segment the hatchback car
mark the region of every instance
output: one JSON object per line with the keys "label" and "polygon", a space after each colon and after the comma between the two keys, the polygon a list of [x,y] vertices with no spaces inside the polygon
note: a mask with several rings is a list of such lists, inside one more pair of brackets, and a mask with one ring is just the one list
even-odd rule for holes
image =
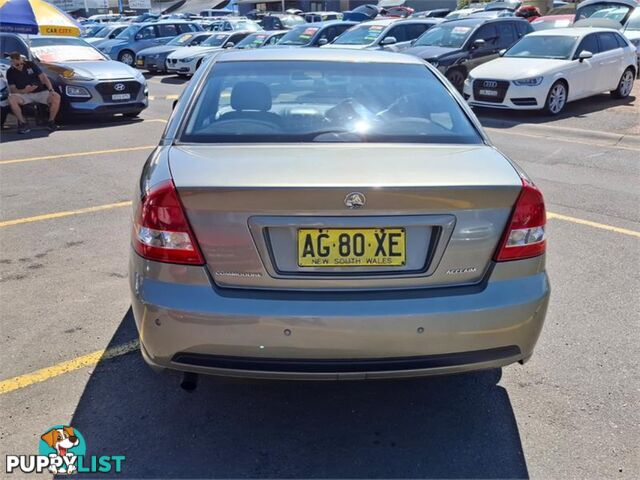
{"label": "hatchback car", "polygon": [[29,40],[29,44],[19,35],[8,33],[0,33],[0,63],[9,63],[6,56],[15,51],[34,61],[50,79],[55,88],[61,96],[61,113],[68,115],[106,115],[121,114],[132,117],[138,116],[148,105],[148,90],[146,80],[140,72],[122,63],[111,60],[90,44],[80,38],[56,36],[32,36]]}
{"label": "hatchback car", "polygon": [[164,21],[155,23],[134,24],[129,26],[114,39],[99,43],[97,47],[112,59],[117,60],[127,65],[134,66],[136,54],[141,50],[154,46],[165,44],[180,34],[202,31],[202,27],[193,22],[175,21]]}
{"label": "hatchback car", "polygon": [[487,63],[471,71],[464,87],[464,95],[473,106],[527,110],[541,109],[552,115],[560,114],[568,102],[610,91],[614,98],[625,98],[631,93],[636,73],[636,59],[635,48],[616,30],[597,28],[565,28],[538,31],[526,36],[496,60]]}
{"label": "hatchback car", "polygon": [[444,21],[439,18],[428,18],[426,19],[411,19],[407,20],[389,19],[374,20],[356,25],[338,37],[330,44],[324,48],[369,49],[380,49],[392,51],[403,51],[410,47],[411,42],[435,25]]}
{"label": "hatchback car", "polygon": [[528,21],[514,17],[489,19],[468,17],[464,19],[449,21],[439,25],[428,31],[414,42],[406,52],[426,60],[440,70],[455,87],[458,91],[462,91],[465,78],[470,70],[497,57],[500,50],[511,47],[522,37],[533,30]]}
{"label": "hatchback car", "polygon": [[111,23],[103,26],[100,30],[96,32],[91,36],[82,38],[88,42],[97,46],[101,42],[113,39],[128,27],[128,24],[118,23]]}
{"label": "hatchback car", "polygon": [[130,276],[133,309],[145,360],[155,368],[227,375],[327,379],[425,375],[497,367],[529,359],[541,330],[550,293],[545,266],[545,209],[542,194],[521,169],[493,146],[471,111],[439,72],[416,57],[385,52],[265,48],[221,53],[202,67],[181,95],[159,144],[144,166],[135,194]]}

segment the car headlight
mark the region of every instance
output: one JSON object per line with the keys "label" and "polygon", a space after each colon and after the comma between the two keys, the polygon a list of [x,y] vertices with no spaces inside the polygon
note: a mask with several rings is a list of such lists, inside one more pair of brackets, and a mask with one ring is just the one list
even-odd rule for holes
{"label": "car headlight", "polygon": [[112,48],[113,47],[103,47],[99,49],[103,52],[103,53],[108,54],[111,52]]}
{"label": "car headlight", "polygon": [[66,96],[70,97],[83,98],[91,98],[91,93],[85,88],[80,86],[70,85],[66,85],[65,90]]}
{"label": "car headlight", "polygon": [[193,61],[196,58],[194,57],[186,57],[188,58],[184,58],[180,60],[181,62],[186,63]]}
{"label": "car headlight", "polygon": [[541,84],[543,80],[543,76],[537,76],[539,77],[534,77],[517,80],[513,80],[513,84],[517,86],[537,86]]}

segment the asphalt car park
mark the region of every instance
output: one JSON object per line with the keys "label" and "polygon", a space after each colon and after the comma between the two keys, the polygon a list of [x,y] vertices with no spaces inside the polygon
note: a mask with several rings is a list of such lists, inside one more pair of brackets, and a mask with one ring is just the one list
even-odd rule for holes
{"label": "asphalt car park", "polygon": [[36,127],[25,137],[3,129],[0,160],[0,302],[2,309],[0,396],[2,454],[33,454],[40,434],[51,425],[71,424],[84,434],[89,453],[126,455],[122,477],[332,477],[621,478],[635,478],[640,468],[639,362],[637,297],[640,290],[640,223],[638,181],[640,174],[639,84],[627,99],[613,100],[605,94],[571,103],[554,119],[526,112],[475,110],[496,146],[526,169],[545,194],[549,214],[547,266],[553,291],[545,325],[534,356],[526,365],[453,376],[387,381],[309,383],[202,378],[195,393],[180,391],[176,374],[155,375],[140,357],[130,304],[127,276],[132,193],[142,166],[161,135],[173,106],[188,80],[158,75],[149,78],[149,107],[137,118],[70,122],[54,134]]}

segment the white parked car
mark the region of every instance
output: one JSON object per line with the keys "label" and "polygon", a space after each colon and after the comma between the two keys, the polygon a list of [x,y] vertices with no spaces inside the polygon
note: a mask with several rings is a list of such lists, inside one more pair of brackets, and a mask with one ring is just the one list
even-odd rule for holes
{"label": "white parked car", "polygon": [[495,108],[528,110],[543,109],[550,115],[559,114],[568,102],[609,91],[615,98],[623,98],[631,93],[636,72],[636,52],[634,46],[616,30],[601,28],[567,28],[534,32],[524,37],[506,52],[501,51],[501,57],[473,69],[465,82],[463,94],[470,105]]}
{"label": "white parked car", "polygon": [[226,48],[232,48],[247,36],[253,32],[248,31],[232,32],[220,32],[212,34],[208,39],[202,42],[199,46],[183,47],[168,55],[166,61],[166,70],[170,73],[174,73],[184,76],[192,76],[207,56],[217,53]]}

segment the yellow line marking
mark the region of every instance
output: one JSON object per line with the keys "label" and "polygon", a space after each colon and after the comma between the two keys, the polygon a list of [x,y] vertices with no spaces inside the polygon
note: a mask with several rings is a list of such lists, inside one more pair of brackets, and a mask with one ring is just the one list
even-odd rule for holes
{"label": "yellow line marking", "polygon": [[156,145],[148,145],[146,146],[132,147],[104,150],[88,151],[54,155],[31,157],[18,159],[4,160],[0,161],[0,165],[4,165],[45,160],[52,160],[57,159],[78,157],[96,155],[129,152],[153,149]]}
{"label": "yellow line marking", "polygon": [[124,344],[107,349],[100,350],[66,361],[26,374],[0,381],[0,394],[4,394],[13,391],[24,388],[33,384],[42,382],[61,375],[67,373],[89,366],[93,366],[105,360],[110,359],[124,355],[139,349],[139,340],[134,340]]}
{"label": "yellow line marking", "polygon": [[131,201],[125,201],[116,203],[84,208],[75,210],[52,213],[29,217],[25,217],[12,220],[2,221],[0,223],[0,228],[22,224],[36,222],[53,219],[82,214],[125,207],[133,205]]}
{"label": "yellow line marking", "polygon": [[518,132],[508,130],[496,129],[491,127],[487,127],[484,129],[492,133],[503,134],[507,134],[516,135],[534,138],[540,138],[557,141],[586,145],[605,148],[620,149],[632,151],[640,151],[640,148],[613,144],[604,144],[564,138],[556,137],[548,135],[537,135]]}
{"label": "yellow line marking", "polygon": [[591,221],[550,212],[547,212],[547,219],[556,219],[569,222],[583,225],[614,232],[617,233],[636,237],[640,238],[640,232],[628,229],[617,227],[611,225],[603,224]]}
{"label": "yellow line marking", "polygon": [[164,124],[168,123],[168,120],[164,119],[146,119],[143,121],[148,122],[153,122],[166,123]]}
{"label": "yellow line marking", "polygon": [[147,98],[150,100],[177,100],[179,97],[179,95],[172,95],[158,96],[154,96],[152,95]]}

